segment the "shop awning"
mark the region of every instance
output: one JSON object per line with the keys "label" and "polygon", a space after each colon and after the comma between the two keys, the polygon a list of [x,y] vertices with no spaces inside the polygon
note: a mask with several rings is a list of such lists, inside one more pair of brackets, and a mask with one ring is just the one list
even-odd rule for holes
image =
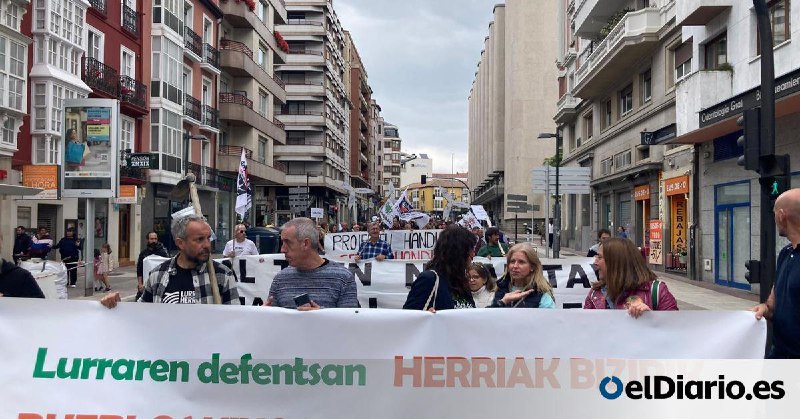
{"label": "shop awning", "polygon": [[16,185],[0,184],[0,196],[26,196],[35,195],[43,191],[43,189],[39,188],[28,187]]}

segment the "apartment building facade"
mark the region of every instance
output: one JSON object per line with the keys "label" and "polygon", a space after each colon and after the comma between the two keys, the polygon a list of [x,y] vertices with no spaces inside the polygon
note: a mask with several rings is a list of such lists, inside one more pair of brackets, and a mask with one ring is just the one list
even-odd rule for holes
{"label": "apartment building facade", "polygon": [[[516,0],[510,0],[494,6],[494,14],[475,75],[469,98],[469,186],[473,193],[473,203],[483,205],[493,222],[512,229],[514,217],[543,220],[548,211],[545,207],[544,194],[532,192],[532,169],[543,165],[545,159],[555,154],[555,141],[538,139],[538,133],[553,133],[556,127],[550,116],[554,114],[558,91],[556,85],[541,82],[542,78],[556,80],[558,70],[552,66],[552,60],[556,55],[556,47],[551,35],[558,32],[556,2],[539,3]],[[524,195],[534,211],[515,213],[508,211],[508,195]]]}
{"label": "apartment building facade", "polygon": [[286,0],[287,22],[276,27],[290,47],[285,64],[278,65],[277,70],[286,84],[287,100],[278,117],[286,126],[286,144],[277,146],[274,150],[278,160],[286,165],[286,189],[281,189],[281,195],[278,199],[279,209],[289,214],[288,187],[310,187],[310,207],[323,208],[328,222],[349,221],[348,211],[343,211],[347,195],[344,185],[350,182],[350,113],[351,105],[345,85],[347,65],[345,61],[345,35],[331,2],[324,0]]}
{"label": "apartment building facade", "polygon": [[[428,181],[424,185],[418,181],[407,185],[407,198],[415,208],[430,215],[435,218],[443,219],[444,211],[448,204],[445,194],[451,194],[455,197],[455,201],[468,203],[468,199],[463,199],[469,196],[469,190],[463,181],[440,179],[432,179]],[[451,219],[457,214],[464,211],[455,207],[451,207],[451,211],[448,218]],[[448,174],[443,177],[451,177],[454,175]]]}
{"label": "apartment building facade", "polygon": [[[286,181],[286,165],[276,159],[275,148],[286,144],[286,133],[284,123],[278,119],[278,113],[286,103],[286,85],[275,71],[275,66],[286,63],[288,47],[275,25],[286,23],[286,10],[281,0],[256,0],[252,10],[245,4],[231,0],[219,3],[224,16],[220,26],[220,63],[221,67],[219,104],[221,127],[217,169],[228,178],[235,179],[238,171],[242,151],[245,152],[253,195],[253,206],[249,222],[259,226],[281,224],[289,219],[289,211],[279,211],[278,198]],[[229,198],[218,203],[218,211],[227,215],[235,209],[235,187]],[[234,215],[225,226],[229,232],[235,221]]]}
{"label": "apartment building facade", "polygon": [[[102,0],[78,1],[44,2],[40,0],[31,4],[25,19],[21,19],[22,31],[33,40],[29,57],[30,85],[26,95],[30,98],[30,114],[20,134],[20,147],[15,156],[15,163],[25,175],[41,177],[43,172],[52,168],[57,175],[61,161],[61,148],[63,132],[80,129],[75,125],[65,126],[64,104],[66,99],[87,98],[119,99],[120,103],[120,151],[131,153],[149,143],[149,121],[148,84],[150,79],[149,42],[143,42],[142,33],[149,33],[150,25],[142,21],[141,10],[150,7],[150,1],[113,3]],[[61,237],[68,226],[76,228],[78,237],[94,235],[97,248],[107,241],[117,252],[117,258],[123,263],[138,252],[140,229],[136,221],[142,214],[135,198],[146,180],[144,172],[122,167],[120,171],[120,185],[131,197],[94,200],[95,220],[86,220],[86,201],[73,198],[58,199],[57,188],[26,200],[18,201],[16,212],[18,222],[27,227],[46,226],[53,237]]]}
{"label": "apartment building facade", "polygon": [[[372,145],[375,141],[374,119],[374,111],[372,95],[372,89],[369,85],[367,72],[349,31],[345,31],[345,61],[347,65],[345,84],[351,106],[349,114],[349,146],[350,152],[348,158],[350,174],[350,185],[354,188],[370,188],[372,174],[371,170],[374,157]],[[354,211],[354,219],[363,220],[370,210],[372,201],[368,194],[358,194]]]}
{"label": "apartment building facade", "polygon": [[[693,185],[698,192],[695,197],[697,219],[696,246],[691,253],[695,274],[692,278],[759,293],[759,285],[746,282],[744,264],[746,260],[757,259],[760,251],[760,201],[761,187],[755,173],[735,164],[743,149],[735,143],[741,132],[735,121],[745,109],[759,106],[759,89],[761,85],[761,59],[755,14],[750,3],[724,2],[713,8],[697,0],[678,1],[675,23],[681,28],[680,46],[674,51],[676,72],[683,69],[676,84],[677,120],[677,137],[669,141],[675,144],[689,144],[694,147],[696,160],[693,170],[700,174]],[[798,88],[800,47],[796,43],[800,14],[790,0],[767,1],[773,38],[775,89],[775,153],[790,155],[791,186],[800,187],[800,141],[796,134],[800,119]],[[784,238],[777,236],[776,249],[780,249],[789,242]]]}
{"label": "apartment building facade", "polygon": [[402,191],[400,189],[402,184],[401,179],[402,168],[401,151],[402,140],[397,126],[388,122],[384,121],[383,130],[383,148],[382,152],[383,174],[383,185],[384,191],[390,190],[394,187],[395,193],[391,198],[396,199]]}
{"label": "apartment building facade", "polygon": [[[0,96],[0,166],[0,184],[17,185],[21,175],[21,165],[26,161],[16,155],[21,148],[31,149],[29,142],[25,141],[21,131],[28,109],[28,74],[29,56],[28,47],[31,43],[30,33],[22,31],[24,15],[29,13],[30,1],[26,0],[21,1],[3,0],[0,4],[0,43],[6,46],[6,52],[0,60],[0,88],[3,92]],[[18,209],[17,201],[3,198],[0,202],[0,212],[7,215],[0,220],[0,227],[8,239],[10,233],[20,222],[30,226],[33,222],[31,207],[22,204],[23,210]],[[2,257],[10,261],[12,251],[11,246],[3,246]],[[23,212],[22,217],[16,216],[19,212]]]}

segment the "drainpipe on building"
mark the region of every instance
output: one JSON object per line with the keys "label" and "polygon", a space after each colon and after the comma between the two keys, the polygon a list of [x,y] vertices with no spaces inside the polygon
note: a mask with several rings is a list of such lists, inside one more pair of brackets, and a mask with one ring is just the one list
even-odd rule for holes
{"label": "drainpipe on building", "polygon": [[698,223],[700,219],[699,191],[700,191],[699,169],[700,163],[700,145],[696,144],[693,147],[692,182],[691,194],[692,216],[692,223],[689,229],[689,263],[687,266],[687,274],[689,279],[694,280],[702,281],[702,269],[701,265],[702,261],[699,254],[698,235]]}

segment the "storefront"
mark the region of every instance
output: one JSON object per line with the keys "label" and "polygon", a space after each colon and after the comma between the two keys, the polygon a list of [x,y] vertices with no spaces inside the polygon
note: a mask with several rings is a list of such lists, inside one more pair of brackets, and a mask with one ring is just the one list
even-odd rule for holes
{"label": "storefront", "polygon": [[746,180],[727,184],[716,185],[714,197],[715,243],[714,251],[716,263],[715,272],[715,283],[731,287],[750,290],[751,286],[744,277],[745,270],[744,265],[745,261],[751,259],[751,233],[750,180]]}
{"label": "storefront", "polygon": [[668,246],[665,250],[665,269],[671,271],[686,273],[688,254],[688,210],[689,176],[679,176],[664,180],[664,186],[665,196],[667,200],[666,204],[669,217],[669,235]]}

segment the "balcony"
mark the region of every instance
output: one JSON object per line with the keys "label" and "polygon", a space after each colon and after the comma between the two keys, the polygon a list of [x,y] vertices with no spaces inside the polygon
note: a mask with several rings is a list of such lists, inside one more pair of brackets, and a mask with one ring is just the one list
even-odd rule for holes
{"label": "balcony", "polygon": [[325,60],[322,51],[317,51],[305,49],[290,49],[287,56],[286,65],[325,65]]}
{"label": "balcony", "polygon": [[89,10],[93,10],[97,12],[99,14],[104,17],[107,15],[106,0],[89,0],[90,8]]}
{"label": "balcony", "polygon": [[88,57],[84,58],[82,80],[97,93],[112,98],[117,98],[118,96],[120,81],[117,71],[94,58]]}
{"label": "balcony", "polygon": [[578,36],[590,39],[595,38],[600,31],[608,22],[611,17],[626,6],[630,2],[627,0],[579,0],[576,7],[575,18],[575,31]]}
{"label": "balcony", "polygon": [[189,94],[184,92],[184,102],[183,106],[185,119],[184,121],[190,123],[194,125],[198,125],[202,119],[202,106],[200,101]]}
{"label": "balcony", "polygon": [[193,61],[198,63],[202,61],[203,47],[202,38],[197,34],[189,27],[184,27],[184,51],[185,55]]}
{"label": "balcony", "polygon": [[284,163],[276,162],[271,166],[266,164],[258,159],[254,159],[254,154],[252,150],[241,146],[236,146],[226,145],[220,146],[217,161],[217,166],[219,171],[224,172],[238,173],[242,151],[244,150],[248,165],[248,175],[256,179],[250,179],[262,184],[279,184],[281,185],[286,183],[286,167]]}
{"label": "balcony", "polygon": [[326,36],[326,31],[322,22],[321,21],[302,19],[287,19],[286,25],[281,25],[280,31],[286,35],[311,35]]}
{"label": "balcony", "polygon": [[130,34],[137,38],[139,37],[139,31],[140,27],[139,22],[139,16],[137,12],[126,5],[122,4],[123,9],[122,13],[122,28]]}
{"label": "balcony", "polygon": [[676,113],[677,135],[682,135],[695,130],[699,128],[700,124],[697,111],[699,109],[703,110],[728,99],[733,95],[732,88],[732,73],[728,71],[709,71],[705,70],[693,73],[679,81],[676,85],[676,95],[675,99],[676,105]]}
{"label": "balcony", "polygon": [[323,84],[321,81],[319,82],[308,81],[304,82],[295,82],[291,81],[286,83],[286,93],[290,95],[317,96],[321,96],[325,95],[325,89]]}
{"label": "balcony", "polygon": [[[268,46],[276,55],[276,63],[279,64],[285,63],[286,57],[286,53],[280,50],[273,32],[267,26],[264,22],[260,20],[256,14],[250,11],[247,7],[233,0],[223,0],[218,4],[225,17],[225,21],[230,24],[235,28],[243,28],[255,30],[262,39],[265,40]],[[286,13],[285,6],[281,6],[274,1],[270,2],[275,6],[275,24],[279,24],[286,21]]]}
{"label": "balcony", "polygon": [[575,98],[572,94],[566,93],[557,101],[557,112],[553,120],[558,124],[565,123],[573,119],[577,113],[577,108],[580,103],[580,99]]}
{"label": "balcony", "polygon": [[121,106],[126,109],[133,111],[141,115],[147,114],[148,110],[149,94],[148,96],[147,86],[131,77],[126,75],[122,75],[119,80],[119,97],[121,101]]}
{"label": "balcony", "polygon": [[253,78],[266,87],[268,91],[272,93],[279,102],[286,103],[286,92],[282,80],[276,76],[268,74],[267,71],[253,60],[253,51],[243,43],[223,38],[220,42],[220,62],[221,68],[234,77],[242,77]]}
{"label": "balcony", "polygon": [[576,79],[573,94],[578,97],[585,99],[591,98],[604,94],[608,87],[618,79],[619,75],[627,72],[645,57],[652,53],[654,45],[658,43],[662,20],[660,10],[653,8],[647,8],[637,11],[627,13],[609,33],[605,38],[597,43],[595,47],[584,60],[582,52],[580,66],[575,73]]}
{"label": "balcony", "polygon": [[209,129],[215,131],[219,131],[219,117],[220,113],[219,110],[207,105],[204,105],[201,123],[201,129]]}
{"label": "balcony", "polygon": [[199,186],[203,186],[207,188],[218,188],[218,171],[212,168],[194,163],[186,162],[185,165],[185,171],[193,173],[196,178],[195,184]]}
{"label": "balcony", "polygon": [[220,54],[218,50],[209,44],[205,43],[203,51],[203,59],[201,63],[201,68],[205,69],[209,71],[218,75],[220,74]]}
{"label": "balcony", "polygon": [[234,93],[226,92],[219,95],[219,102],[220,118],[227,121],[233,125],[241,125],[253,127],[266,134],[280,143],[284,143],[286,139],[283,123],[274,119],[270,120],[253,110],[253,102],[244,95],[239,93]]}
{"label": "balcony", "polygon": [[734,0],[683,0],[676,3],[676,26],[703,26],[707,24],[726,10],[730,10]]}

